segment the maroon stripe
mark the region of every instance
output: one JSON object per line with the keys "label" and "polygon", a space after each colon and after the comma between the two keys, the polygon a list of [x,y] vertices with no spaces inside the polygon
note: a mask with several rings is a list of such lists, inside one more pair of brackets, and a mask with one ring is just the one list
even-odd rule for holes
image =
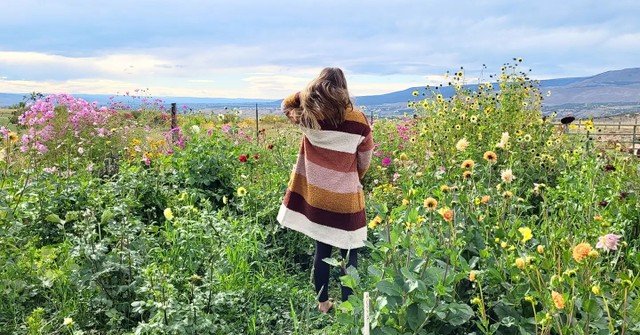
{"label": "maroon stripe", "polygon": [[327,121],[320,120],[319,123],[321,127],[321,130],[330,130],[366,136],[370,133],[370,127],[367,125],[356,121],[346,120],[336,127]]}
{"label": "maroon stripe", "polygon": [[311,221],[320,225],[326,226],[339,229],[346,231],[354,231],[363,227],[366,225],[366,217],[364,209],[360,212],[348,214],[338,213],[328,211],[309,205],[301,195],[288,189],[283,202],[288,209],[301,213]]}

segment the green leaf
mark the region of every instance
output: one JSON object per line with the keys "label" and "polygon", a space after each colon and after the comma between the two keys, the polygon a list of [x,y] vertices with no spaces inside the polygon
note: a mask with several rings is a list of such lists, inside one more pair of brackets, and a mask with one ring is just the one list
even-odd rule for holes
{"label": "green leaf", "polygon": [[335,267],[341,266],[341,263],[337,260],[334,258],[324,258],[323,261],[328,264],[332,266],[337,266]]}
{"label": "green leaf", "polygon": [[426,313],[420,307],[417,303],[413,303],[408,307],[407,312],[407,321],[411,329],[415,331],[421,326],[424,321],[426,317]]}
{"label": "green leaf", "polygon": [[402,295],[402,289],[395,284],[385,280],[386,281],[380,281],[376,286],[377,289],[381,292],[389,296],[394,296],[401,297]]}
{"label": "green leaf", "polygon": [[58,223],[62,224],[63,222],[63,220],[56,214],[49,214],[46,218],[47,221],[53,223]]}
{"label": "green leaf", "polygon": [[435,286],[440,280],[443,276],[444,270],[438,267],[430,267],[425,270],[424,277],[424,282],[429,286]]}
{"label": "green leaf", "polygon": [[466,304],[452,303],[447,306],[450,312],[447,317],[446,321],[450,324],[454,326],[458,326],[463,324],[467,322],[473,316],[474,312],[472,308]]}

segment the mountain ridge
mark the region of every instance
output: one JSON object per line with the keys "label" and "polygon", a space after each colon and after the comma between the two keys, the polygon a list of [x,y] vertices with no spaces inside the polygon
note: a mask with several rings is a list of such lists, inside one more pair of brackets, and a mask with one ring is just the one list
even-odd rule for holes
{"label": "mountain ridge", "polygon": [[[540,89],[544,91],[550,91],[551,95],[545,98],[544,106],[558,106],[568,104],[626,103],[640,103],[640,67],[608,71],[591,76],[558,78],[540,80]],[[219,98],[172,97],[158,97],[167,103],[174,102],[187,105],[192,104],[202,108],[229,106],[229,107],[244,106],[249,106],[256,103],[265,107],[276,107],[280,106],[281,99]],[[362,106],[372,106],[404,104],[412,100],[414,91],[424,92],[425,87],[409,87],[407,89],[375,95],[355,96],[355,105]],[[23,100],[23,96],[29,94],[0,93],[0,106],[6,106],[15,104]],[[97,101],[102,104],[108,104],[113,95],[93,94],[74,94],[74,96],[90,101]],[[443,86],[437,90],[447,98],[454,94],[453,88],[449,86]],[[117,101],[134,101],[133,105],[136,105],[134,99],[124,96],[116,96]],[[472,89],[478,84],[468,84],[467,87]]]}

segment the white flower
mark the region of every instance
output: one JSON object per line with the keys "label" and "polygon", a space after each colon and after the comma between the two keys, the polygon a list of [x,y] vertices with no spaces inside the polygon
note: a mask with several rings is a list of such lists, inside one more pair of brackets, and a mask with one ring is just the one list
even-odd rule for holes
{"label": "white flower", "polygon": [[507,146],[509,139],[509,133],[507,132],[503,132],[501,138],[500,142],[495,146],[502,149],[503,149]]}
{"label": "white flower", "polygon": [[69,317],[65,317],[63,321],[63,326],[65,326],[70,327],[74,325],[74,323],[73,319]]}
{"label": "white flower", "polygon": [[462,138],[464,139],[459,140],[456,145],[456,149],[459,151],[465,151],[468,146],[469,146],[469,142],[465,139],[467,138]]}
{"label": "white flower", "polygon": [[82,147],[78,147],[78,148],[77,150],[80,155],[82,155],[84,153],[84,149]]}
{"label": "white flower", "polygon": [[200,127],[197,125],[193,125],[191,128],[192,133],[196,134],[200,133]]}
{"label": "white flower", "polygon": [[502,180],[506,183],[510,183],[515,179],[516,179],[514,175],[513,174],[511,169],[506,169],[501,172],[501,176]]}

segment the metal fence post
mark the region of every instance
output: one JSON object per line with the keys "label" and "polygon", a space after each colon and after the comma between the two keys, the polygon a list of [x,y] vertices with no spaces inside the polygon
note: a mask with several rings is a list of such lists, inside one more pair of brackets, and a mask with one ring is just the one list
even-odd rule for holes
{"label": "metal fence post", "polygon": [[172,138],[173,142],[176,142],[177,138],[177,133],[175,130],[177,127],[177,104],[175,103],[171,103],[171,127],[170,131],[172,134]]}
{"label": "metal fence post", "polygon": [[258,105],[256,102],[255,107],[255,112],[256,130],[256,144],[259,144],[259,122],[258,109]]}

